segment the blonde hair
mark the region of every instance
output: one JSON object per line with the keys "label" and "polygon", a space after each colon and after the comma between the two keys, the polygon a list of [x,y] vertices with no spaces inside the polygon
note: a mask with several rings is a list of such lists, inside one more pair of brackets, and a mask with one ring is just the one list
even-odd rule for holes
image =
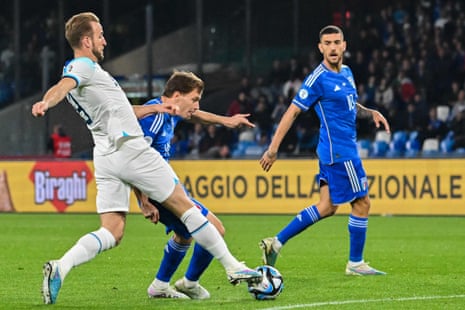
{"label": "blonde hair", "polygon": [[83,12],[73,16],[66,22],[65,27],[65,36],[69,44],[72,48],[76,48],[80,46],[80,43],[82,36],[91,36],[93,31],[92,29],[91,22],[95,22],[99,23],[100,21],[98,17],[94,13],[90,12]]}

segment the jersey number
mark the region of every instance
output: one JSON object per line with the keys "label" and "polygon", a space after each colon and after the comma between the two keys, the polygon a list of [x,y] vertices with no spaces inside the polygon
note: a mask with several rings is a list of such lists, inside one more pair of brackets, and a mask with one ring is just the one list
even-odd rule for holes
{"label": "jersey number", "polygon": [[351,110],[355,109],[356,105],[356,100],[354,98],[353,94],[349,94],[351,95],[346,96],[347,101],[349,110]]}

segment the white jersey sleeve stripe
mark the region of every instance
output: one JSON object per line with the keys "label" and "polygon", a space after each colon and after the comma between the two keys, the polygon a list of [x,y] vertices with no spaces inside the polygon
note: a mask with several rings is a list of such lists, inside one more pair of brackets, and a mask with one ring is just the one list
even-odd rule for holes
{"label": "white jersey sleeve stripe", "polygon": [[309,77],[305,82],[305,86],[310,87],[313,85],[313,84],[318,78],[322,73],[326,71],[324,67],[320,64],[315,70]]}
{"label": "white jersey sleeve stripe", "polygon": [[154,133],[158,133],[160,129],[163,125],[163,114],[161,113],[157,113],[154,118],[154,120],[149,130]]}

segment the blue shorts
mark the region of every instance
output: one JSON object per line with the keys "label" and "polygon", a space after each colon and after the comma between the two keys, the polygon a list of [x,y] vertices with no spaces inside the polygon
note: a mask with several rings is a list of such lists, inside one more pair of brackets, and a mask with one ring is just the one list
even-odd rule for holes
{"label": "blue shorts", "polygon": [[[166,226],[166,235],[173,231],[179,236],[183,237],[185,239],[190,239],[191,235],[188,231],[186,227],[179,218],[178,218],[172,213],[164,207],[159,203],[155,201],[150,199],[149,201],[157,207],[159,211],[160,218],[160,222]],[[193,198],[190,198],[195,205],[201,212],[206,217],[209,211],[204,205],[199,202]]]}
{"label": "blue shorts", "polygon": [[329,188],[329,193],[333,204],[337,205],[351,202],[358,198],[364,197],[368,195],[368,181],[360,158],[349,160],[328,165],[322,164],[320,160],[319,166],[320,172],[317,176],[319,183],[323,182],[328,184]]}

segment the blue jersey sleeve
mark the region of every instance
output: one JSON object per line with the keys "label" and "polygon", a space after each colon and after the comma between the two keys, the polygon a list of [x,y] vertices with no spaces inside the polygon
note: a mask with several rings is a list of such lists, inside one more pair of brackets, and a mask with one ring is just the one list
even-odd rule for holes
{"label": "blue jersey sleeve", "polygon": [[306,111],[314,104],[319,101],[319,100],[323,95],[323,89],[320,83],[321,79],[319,79],[320,75],[325,72],[324,67],[320,66],[315,69],[303,82],[295,97],[293,99],[292,103],[298,106],[301,110]]}
{"label": "blue jersey sleeve", "polygon": [[[144,135],[149,144],[162,155],[163,158],[168,161],[170,157],[171,140],[174,135],[174,130],[177,124],[181,118],[177,116],[173,116],[166,113],[156,113],[143,118],[139,120],[140,125],[144,133]],[[145,105],[157,104],[161,104],[162,102],[159,97],[146,102]]]}

